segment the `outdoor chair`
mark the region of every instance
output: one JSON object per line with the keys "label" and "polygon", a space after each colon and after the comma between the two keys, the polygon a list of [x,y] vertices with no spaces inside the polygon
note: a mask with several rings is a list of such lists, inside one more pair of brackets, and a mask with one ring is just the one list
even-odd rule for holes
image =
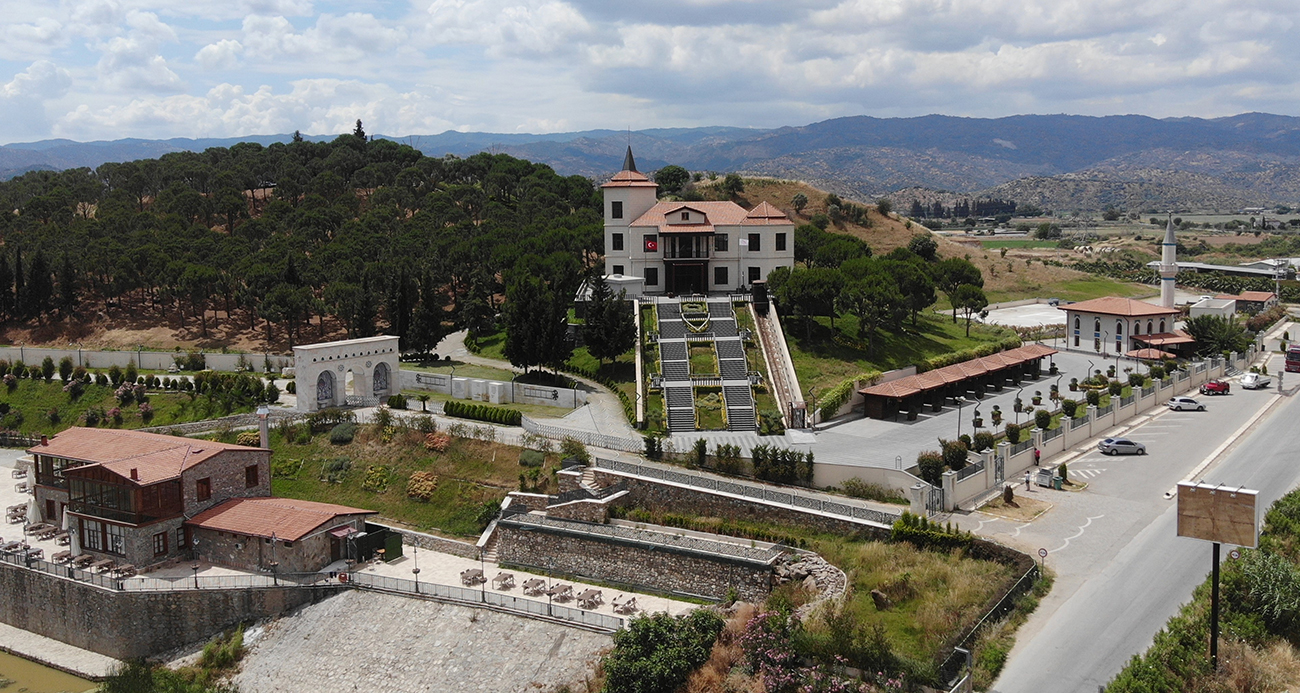
{"label": "outdoor chair", "polygon": [[52,554],[51,559],[52,562],[61,564],[69,562],[72,558],[71,551],[65,550]]}
{"label": "outdoor chair", "polygon": [[536,596],[546,592],[546,581],[539,578],[533,578],[525,581],[523,584],[525,594],[531,596]]}
{"label": "outdoor chair", "polygon": [[499,590],[508,590],[515,587],[515,576],[511,573],[503,572],[499,572],[497,576],[493,579],[494,587]]}
{"label": "outdoor chair", "polygon": [[94,556],[90,554],[82,554],[72,559],[72,563],[75,567],[85,569],[91,564],[95,562]]}

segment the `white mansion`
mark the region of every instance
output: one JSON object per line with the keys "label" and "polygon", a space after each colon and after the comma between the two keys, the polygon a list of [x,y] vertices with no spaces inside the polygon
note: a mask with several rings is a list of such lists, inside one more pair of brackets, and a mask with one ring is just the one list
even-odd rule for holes
{"label": "white mansion", "polygon": [[692,202],[657,201],[657,185],[637,169],[629,146],[622,170],[603,186],[605,226],[604,231],[605,267],[611,286],[628,288],[629,297],[644,292],[681,294],[732,291],[766,277],[774,268],[794,266],[794,224],[784,213],[764,201],[750,211],[730,201]]}

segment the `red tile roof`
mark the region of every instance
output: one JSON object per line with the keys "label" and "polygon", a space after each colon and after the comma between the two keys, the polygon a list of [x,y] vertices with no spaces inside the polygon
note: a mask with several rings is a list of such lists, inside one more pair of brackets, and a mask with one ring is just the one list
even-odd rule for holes
{"label": "red tile roof", "polygon": [[1135,299],[1115,297],[1104,297],[1061,306],[1060,309],[1067,311],[1130,317],[1179,314],[1180,310],[1176,308],[1167,308]]}
{"label": "red tile roof", "polygon": [[792,223],[787,215],[764,200],[756,207],[747,214],[743,223],[746,225],[783,225]]}
{"label": "red tile roof", "polygon": [[[89,466],[98,466],[128,479],[132,478],[132,470],[136,470],[136,483],[144,485],[179,477],[181,472],[227,450],[250,450],[259,449],[224,443],[127,430],[74,427],[61,432],[48,441],[48,445],[37,445],[27,451],[32,454],[47,455],[84,462]],[[76,469],[69,469],[66,473],[74,473]]]}
{"label": "red tile roof", "polygon": [[374,514],[378,512],[338,505],[302,500],[273,497],[232,499],[201,513],[188,521],[189,525],[204,529],[229,532],[241,535],[269,538],[273,535],[279,540],[296,541],[341,516]]}
{"label": "red tile roof", "polygon": [[1275,292],[1263,291],[1242,291],[1238,299],[1253,302],[1264,302],[1276,298]]}
{"label": "red tile roof", "polygon": [[1058,353],[1056,349],[1040,344],[1030,344],[1017,348],[997,353],[987,357],[973,359],[923,373],[860,389],[860,394],[896,398],[900,398],[941,387],[947,384],[986,374],[1022,364],[1032,360]]}
{"label": "red tile roof", "polygon": [[610,181],[601,186],[602,188],[623,187],[658,187],[656,183],[650,181],[646,175],[636,171],[632,171],[624,170],[614,175]]}
{"label": "red tile roof", "polygon": [[1196,341],[1189,334],[1181,330],[1170,332],[1142,335],[1132,335],[1134,340],[1153,346],[1194,343]]}
{"label": "red tile roof", "polygon": [[667,215],[686,207],[706,215],[710,225],[739,225],[745,220],[746,210],[731,201],[695,201],[688,204],[674,201],[658,202],[633,222],[631,226],[668,226]]}

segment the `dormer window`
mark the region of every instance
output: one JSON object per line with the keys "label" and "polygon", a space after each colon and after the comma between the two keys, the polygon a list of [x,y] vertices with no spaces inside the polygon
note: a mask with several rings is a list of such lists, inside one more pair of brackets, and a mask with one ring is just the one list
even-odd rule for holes
{"label": "dormer window", "polygon": [[681,220],[684,221],[688,221],[689,219],[689,212],[687,212],[683,211],[682,213],[681,211]]}

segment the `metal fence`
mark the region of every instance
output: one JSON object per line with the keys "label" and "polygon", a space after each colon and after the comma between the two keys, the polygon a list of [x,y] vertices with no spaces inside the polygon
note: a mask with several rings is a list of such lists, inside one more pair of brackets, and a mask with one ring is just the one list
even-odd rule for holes
{"label": "metal fence", "polygon": [[1007,592],[998,603],[991,608],[958,642],[953,644],[954,650],[940,666],[940,680],[950,685],[956,682],[962,674],[962,668],[965,662],[965,656],[955,651],[956,648],[969,649],[983,629],[998,621],[1013,609],[1018,598],[1032,588],[1040,573],[1038,564],[1034,563]]}
{"label": "metal fence", "polygon": [[1019,454],[1033,447],[1032,437],[1031,439],[1011,444],[1009,451],[1009,455],[1012,456]]}
{"label": "metal fence", "polygon": [[763,502],[776,504],[833,515],[890,526],[902,516],[846,501],[831,500],[803,495],[790,490],[772,488],[765,485],[734,480],[727,480],[657,467],[601,458],[593,458],[592,466],[598,468],[682,485],[707,491],[741,496]]}
{"label": "metal fence", "polygon": [[39,441],[39,437],[24,434],[13,431],[0,431],[0,447],[11,448],[22,448],[24,449],[34,447]]}
{"label": "metal fence", "polygon": [[136,577],[123,578],[104,573],[97,573],[64,564],[55,563],[44,560],[29,560],[18,554],[0,554],[1,562],[114,591],[174,591],[200,589],[241,589],[275,587],[306,587],[328,582],[329,575],[321,573],[251,574],[207,576],[190,575],[170,578]]}
{"label": "metal fence", "polygon": [[1069,420],[1070,430],[1072,431],[1088,424],[1089,420],[1088,416],[1086,415],[1083,417]]}
{"label": "metal fence", "polygon": [[956,472],[956,481],[960,481],[983,472],[985,468],[985,464],[983,460],[976,463],[967,465]]}
{"label": "metal fence", "polygon": [[1057,427],[1059,428],[1045,430],[1042,435],[1042,440],[1045,442],[1064,434],[1064,429]]}
{"label": "metal fence", "polygon": [[1120,398],[1120,407],[1122,408],[1131,405],[1135,402],[1136,396],[1132,395]]}
{"label": "metal fence", "polygon": [[1100,416],[1109,414],[1115,409],[1115,404],[1113,399],[1104,406],[1098,406],[1095,412],[1096,416]]}
{"label": "metal fence", "polygon": [[1150,387],[1145,387],[1141,389],[1141,398],[1146,398],[1154,394],[1157,386],[1154,384]]}
{"label": "metal fence", "polygon": [[350,573],[348,584],[359,589],[369,589],[431,598],[469,605],[489,605],[521,614],[555,619],[611,633],[624,627],[625,619],[618,617],[492,591],[486,588],[473,589],[363,573]]}
{"label": "metal fence", "polygon": [[521,425],[524,430],[532,434],[554,439],[573,438],[585,444],[590,446],[627,452],[640,452],[644,450],[644,441],[640,439],[635,439],[596,433],[594,432],[542,424],[536,422],[527,416],[522,416]]}

